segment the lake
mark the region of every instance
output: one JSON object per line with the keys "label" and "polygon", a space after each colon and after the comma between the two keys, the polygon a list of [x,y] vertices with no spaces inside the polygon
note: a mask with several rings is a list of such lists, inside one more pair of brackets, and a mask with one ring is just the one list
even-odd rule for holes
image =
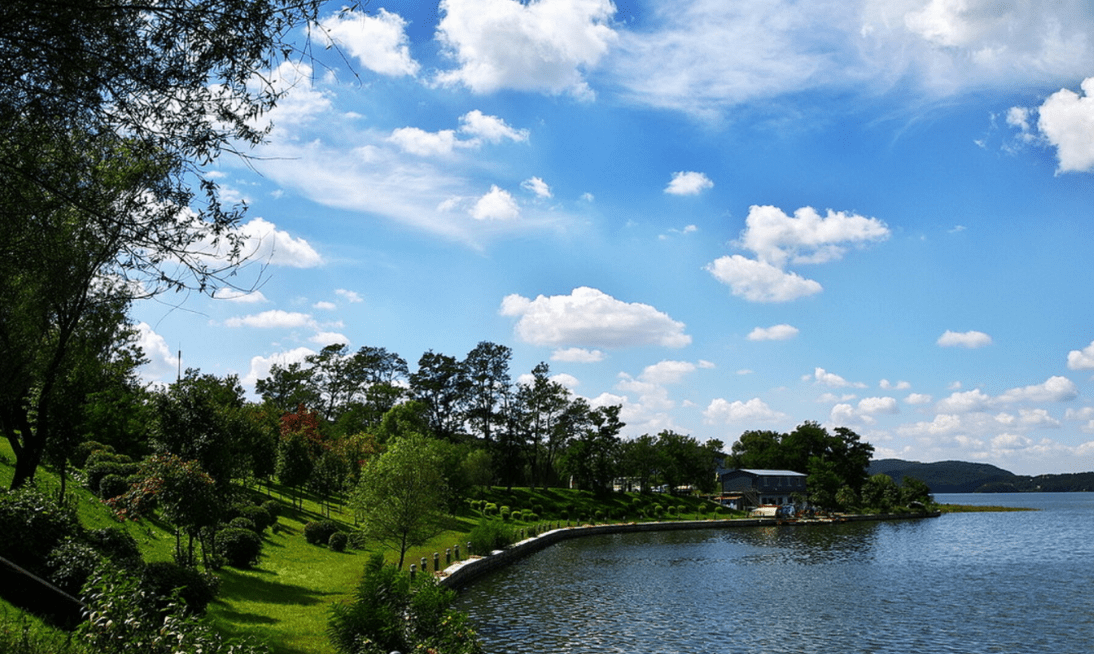
{"label": "lake", "polygon": [[947,514],[934,519],[789,527],[762,527],[642,533],[589,537],[562,542],[482,579],[460,593],[458,608],[469,613],[490,654],[643,652],[647,654],[917,652],[1088,654],[1094,650],[1094,493],[1038,494],[938,494],[935,499],[942,503],[1020,506],[1041,509],[1029,512]]}

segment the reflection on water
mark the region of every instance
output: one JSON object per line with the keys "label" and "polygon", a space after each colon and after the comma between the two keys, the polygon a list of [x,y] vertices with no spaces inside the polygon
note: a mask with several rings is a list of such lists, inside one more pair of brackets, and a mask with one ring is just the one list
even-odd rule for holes
{"label": "reflection on water", "polygon": [[652,653],[743,652],[1041,652],[1086,654],[1094,637],[1094,519],[1094,495],[1083,494],[1056,501],[1046,495],[1020,497],[1045,504],[1038,512],[958,514],[920,521],[631,534],[585,538],[561,543],[487,578],[462,593],[460,607],[470,612],[491,654],[543,652],[648,652]]}

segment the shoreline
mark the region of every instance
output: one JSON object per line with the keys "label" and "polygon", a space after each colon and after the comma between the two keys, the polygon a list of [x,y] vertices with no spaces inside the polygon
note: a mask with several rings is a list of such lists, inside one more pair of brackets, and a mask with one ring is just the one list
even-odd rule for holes
{"label": "shoreline", "polygon": [[737,519],[605,524],[558,528],[518,542],[503,550],[497,550],[486,556],[476,556],[452,563],[438,574],[440,585],[458,591],[483,576],[554,544],[571,539],[597,535],[661,531],[714,529],[768,526],[805,526],[824,525],[848,522],[879,521],[921,519],[939,517],[941,512],[923,513],[847,515],[832,519],[791,520],[772,518],[749,518]]}

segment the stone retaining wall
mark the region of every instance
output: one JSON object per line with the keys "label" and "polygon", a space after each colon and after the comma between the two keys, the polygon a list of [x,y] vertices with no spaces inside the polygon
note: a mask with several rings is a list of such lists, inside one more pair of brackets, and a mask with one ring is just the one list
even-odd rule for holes
{"label": "stone retaining wall", "polygon": [[[657,522],[594,525],[555,529],[517,543],[503,550],[498,550],[485,557],[475,557],[452,564],[440,573],[440,584],[458,590],[482,576],[561,541],[593,535],[676,530],[690,530],[769,526],[784,524],[801,526],[833,524],[833,520],[804,520],[791,523],[773,518],[750,518],[717,520]],[[840,516],[839,521],[869,521],[915,519],[930,517],[938,517],[940,513],[930,513],[863,515]]]}

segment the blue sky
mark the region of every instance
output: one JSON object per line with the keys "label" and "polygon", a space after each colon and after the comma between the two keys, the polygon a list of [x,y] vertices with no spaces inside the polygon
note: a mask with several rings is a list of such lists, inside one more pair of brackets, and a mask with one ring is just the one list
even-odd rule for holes
{"label": "blue sky", "polygon": [[595,404],[623,404],[628,437],[668,429],[730,444],[746,429],[789,430],[806,420],[852,428],[875,446],[877,458],[984,461],[1024,474],[1094,470],[1094,282],[1090,260],[1094,198],[1094,3],[1083,1],[918,0],[683,2],[580,0],[448,0],[440,3],[373,1],[355,15],[325,9],[322,24],[295,36],[310,56],[269,73],[289,92],[270,115],[270,137],[249,162],[224,157],[214,172],[226,197],[249,205],[242,229],[254,255],[234,281],[252,294],[166,295],[136,306],[151,380],[172,380],[178,364],[217,374],[238,374],[250,391],[272,363],[297,360],[331,342],[384,347],[414,364],[427,349],[461,358],[483,339],[512,347],[514,378],[546,360],[560,381]]}

